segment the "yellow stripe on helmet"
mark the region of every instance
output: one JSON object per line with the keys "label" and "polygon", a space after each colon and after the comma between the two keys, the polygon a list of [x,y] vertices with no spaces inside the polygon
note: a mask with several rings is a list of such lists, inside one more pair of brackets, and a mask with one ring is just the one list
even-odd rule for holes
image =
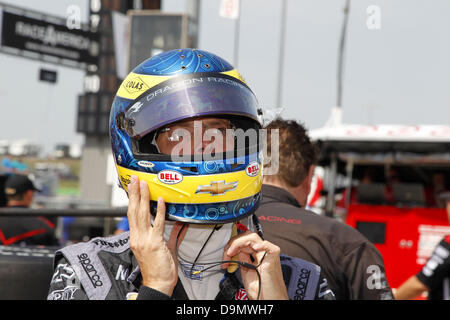
{"label": "yellow stripe on helmet", "polygon": [[[134,100],[149,89],[173,77],[176,77],[176,75],[172,76],[168,76],[148,75],[138,74],[131,72],[123,81],[118,90],[116,95],[124,98]],[[245,83],[242,77],[236,69],[235,69],[221,73],[235,78]]]}
{"label": "yellow stripe on helmet", "polygon": [[253,196],[261,190],[262,182],[262,166],[257,175],[251,177],[247,175],[245,170],[234,172],[197,176],[183,176],[181,181],[175,184],[167,184],[160,181],[157,174],[142,172],[125,168],[119,165],[116,165],[117,170],[122,187],[128,192],[127,186],[130,181],[131,175],[136,175],[141,180],[145,180],[149,186],[150,194],[150,200],[157,201],[158,197],[162,197],[167,203],[178,203],[183,204],[187,203],[196,204],[223,202],[233,201]]}

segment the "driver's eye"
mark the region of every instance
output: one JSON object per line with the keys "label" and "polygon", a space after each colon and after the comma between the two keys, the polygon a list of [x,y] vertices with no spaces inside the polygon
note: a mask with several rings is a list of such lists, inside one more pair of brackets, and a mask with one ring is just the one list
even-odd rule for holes
{"label": "driver's eye", "polygon": [[180,135],[176,134],[178,133],[173,133],[172,135],[168,137],[168,140],[172,142],[176,141],[180,141]]}

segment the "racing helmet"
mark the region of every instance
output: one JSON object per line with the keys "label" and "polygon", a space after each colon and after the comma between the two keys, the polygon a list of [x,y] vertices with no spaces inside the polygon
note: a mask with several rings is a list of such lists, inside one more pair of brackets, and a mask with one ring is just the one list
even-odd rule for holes
{"label": "racing helmet", "polygon": [[[140,180],[146,180],[150,190],[150,212],[156,214],[157,199],[160,195],[166,201],[166,219],[201,224],[221,224],[237,221],[254,213],[259,204],[261,196],[263,161],[261,142],[258,135],[256,141],[246,133],[251,129],[259,133],[261,110],[254,94],[237,71],[231,64],[214,54],[198,49],[178,49],[161,53],[144,61],[132,70],[122,82],[113,101],[109,121],[112,150],[120,185],[126,192],[131,175],[137,175]],[[214,153],[207,157],[203,154],[188,154],[179,159],[170,154],[164,154],[159,150],[156,138],[170,126],[188,120],[204,119],[204,117],[226,119],[231,124],[229,129],[233,131],[233,148]],[[244,138],[240,139],[235,132],[240,132]]]}

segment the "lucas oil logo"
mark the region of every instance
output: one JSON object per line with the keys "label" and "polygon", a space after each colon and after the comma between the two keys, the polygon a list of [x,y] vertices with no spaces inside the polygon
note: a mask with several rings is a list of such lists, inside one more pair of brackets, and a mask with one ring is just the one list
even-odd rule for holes
{"label": "lucas oil logo", "polygon": [[251,177],[256,177],[254,176],[258,175],[260,168],[260,164],[259,166],[258,162],[252,162],[247,166],[245,170],[247,175]]}
{"label": "lucas oil logo", "polygon": [[162,183],[169,184],[176,184],[182,181],[183,179],[183,175],[180,173],[175,171],[169,170],[164,170],[158,173],[158,178]]}
{"label": "lucas oil logo", "polygon": [[125,83],[123,85],[126,90],[131,94],[142,91],[145,91],[149,89],[149,88],[139,77],[135,77],[135,78],[129,80]]}

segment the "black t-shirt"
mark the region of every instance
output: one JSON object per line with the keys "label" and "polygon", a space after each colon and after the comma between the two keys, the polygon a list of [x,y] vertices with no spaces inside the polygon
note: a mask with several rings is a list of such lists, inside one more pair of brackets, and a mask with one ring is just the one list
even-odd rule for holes
{"label": "black t-shirt", "polygon": [[269,185],[263,185],[262,192],[263,196],[261,204],[256,213],[260,221],[265,239],[279,246],[284,254],[313,262],[321,267],[330,287],[337,299],[366,299],[370,300],[393,299],[391,290],[385,276],[384,262],[380,253],[371,242],[355,229],[337,220],[316,214],[308,210],[302,209],[294,197],[288,191]]}
{"label": "black t-shirt", "polygon": [[432,255],[420,272],[415,276],[429,288],[428,299],[433,300],[450,300],[450,234],[441,240],[434,250]]}
{"label": "black t-shirt", "polygon": [[44,217],[24,216],[17,217],[11,216],[0,216],[0,245],[37,245],[54,246],[59,244],[57,239],[55,236],[55,226],[51,221]]}

